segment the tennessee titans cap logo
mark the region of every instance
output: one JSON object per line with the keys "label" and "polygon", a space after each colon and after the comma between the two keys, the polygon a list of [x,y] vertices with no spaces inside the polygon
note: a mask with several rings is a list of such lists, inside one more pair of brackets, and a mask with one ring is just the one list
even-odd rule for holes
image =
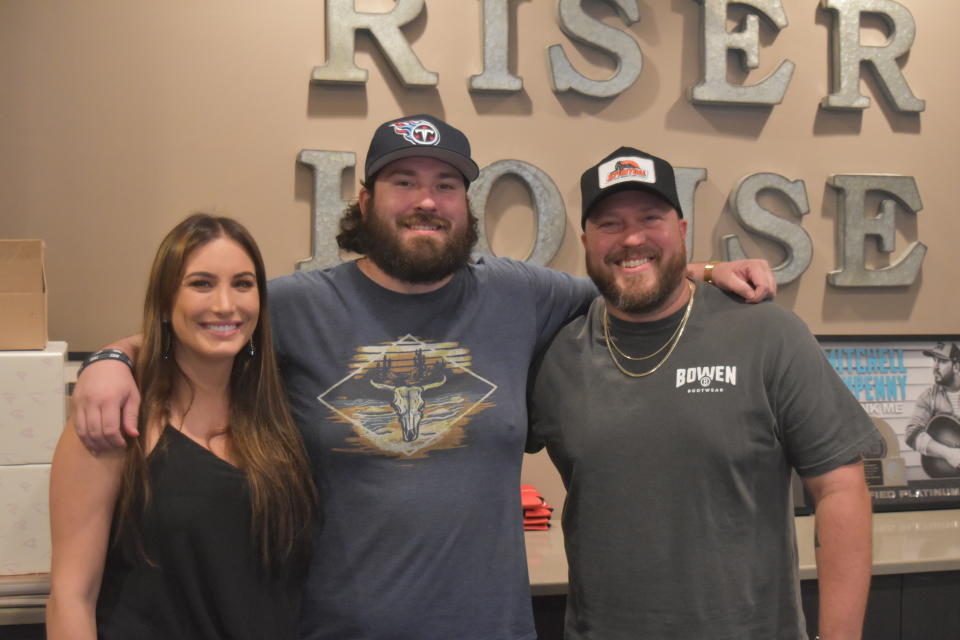
{"label": "tennessee titans cap logo", "polygon": [[375,179],[376,173],[388,164],[402,158],[421,157],[431,158],[450,165],[459,171],[468,183],[479,177],[479,168],[470,156],[470,144],[465,135],[439,118],[428,114],[410,114],[394,120],[389,120],[378,126],[370,143],[365,163],[364,180]]}
{"label": "tennessee titans cap logo", "polygon": [[437,145],[440,139],[440,135],[436,127],[428,121],[424,120],[407,120],[392,123],[393,131],[412,144],[419,145]]}

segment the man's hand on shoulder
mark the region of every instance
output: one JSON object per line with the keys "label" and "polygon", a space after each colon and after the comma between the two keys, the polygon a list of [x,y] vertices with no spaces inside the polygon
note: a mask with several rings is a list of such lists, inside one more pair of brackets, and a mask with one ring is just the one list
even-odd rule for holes
{"label": "man's hand on shoulder", "polygon": [[[94,454],[102,451],[126,446],[125,434],[131,437],[138,436],[137,422],[140,400],[140,394],[129,366],[123,362],[111,359],[104,359],[95,362],[86,367],[78,378],[71,399],[71,414],[78,436],[85,446]],[[127,340],[117,345],[128,353],[137,351],[131,347]]]}
{"label": "man's hand on shoulder", "polygon": [[768,262],[762,259],[747,259],[734,261],[717,263],[713,269],[712,274],[713,282],[720,288],[741,296],[746,302],[755,303],[775,296],[777,288],[776,280]]}

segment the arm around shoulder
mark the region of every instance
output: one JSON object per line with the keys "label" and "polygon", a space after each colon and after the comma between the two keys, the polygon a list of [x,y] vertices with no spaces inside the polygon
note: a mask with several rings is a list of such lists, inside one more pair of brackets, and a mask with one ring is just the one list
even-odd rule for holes
{"label": "arm around shoulder", "polygon": [[722,289],[739,295],[746,301],[752,303],[775,297],[777,287],[775,276],[767,261],[760,259],[746,259],[737,261],[702,263],[691,263],[687,265],[687,275],[694,279],[712,283]]}
{"label": "arm around shoulder", "polygon": [[113,514],[119,490],[124,451],[116,448],[94,456],[81,442],[69,420],[56,447],[51,470],[50,495],[51,539],[52,543],[51,590],[46,609],[47,637],[51,640],[96,638],[95,608],[101,581]]}
{"label": "arm around shoulder", "polygon": [[[127,364],[118,360],[106,359],[97,361],[84,369],[79,377],[71,398],[71,414],[78,436],[85,446],[93,452],[125,447],[124,433],[132,437],[137,435],[137,419],[140,397],[132,372]],[[106,347],[123,351],[132,361],[136,359],[143,337],[138,335],[126,338]]]}
{"label": "arm around shoulder", "polygon": [[824,474],[803,479],[804,485],[812,497],[815,505],[816,533],[816,558],[819,589],[819,634],[826,640],[860,640],[871,576],[872,546],[872,530],[871,499],[866,485],[862,461],[832,469]]}

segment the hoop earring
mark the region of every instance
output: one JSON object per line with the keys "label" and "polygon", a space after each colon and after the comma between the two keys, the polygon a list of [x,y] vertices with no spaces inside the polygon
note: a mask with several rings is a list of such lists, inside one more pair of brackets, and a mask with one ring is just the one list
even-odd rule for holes
{"label": "hoop earring", "polygon": [[161,358],[168,361],[172,345],[172,329],[169,322],[161,322],[161,341],[162,345],[161,352]]}
{"label": "hoop earring", "polygon": [[248,351],[249,355],[252,359],[256,354],[256,349],[253,337],[251,337],[249,344]]}

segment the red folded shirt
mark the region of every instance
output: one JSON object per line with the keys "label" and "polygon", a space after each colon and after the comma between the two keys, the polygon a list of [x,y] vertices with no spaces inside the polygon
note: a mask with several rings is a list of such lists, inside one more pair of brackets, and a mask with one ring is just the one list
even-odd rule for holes
{"label": "red folded shirt", "polygon": [[532,485],[521,485],[521,502],[523,507],[524,521],[524,530],[547,530],[550,526],[550,517],[554,508],[549,505],[540,493]]}
{"label": "red folded shirt", "polygon": [[544,506],[546,502],[540,493],[531,485],[521,485],[521,501],[524,508],[537,507]]}
{"label": "red folded shirt", "polygon": [[542,507],[524,508],[524,518],[535,518],[542,517],[549,518],[554,508],[547,506],[540,506]]}

